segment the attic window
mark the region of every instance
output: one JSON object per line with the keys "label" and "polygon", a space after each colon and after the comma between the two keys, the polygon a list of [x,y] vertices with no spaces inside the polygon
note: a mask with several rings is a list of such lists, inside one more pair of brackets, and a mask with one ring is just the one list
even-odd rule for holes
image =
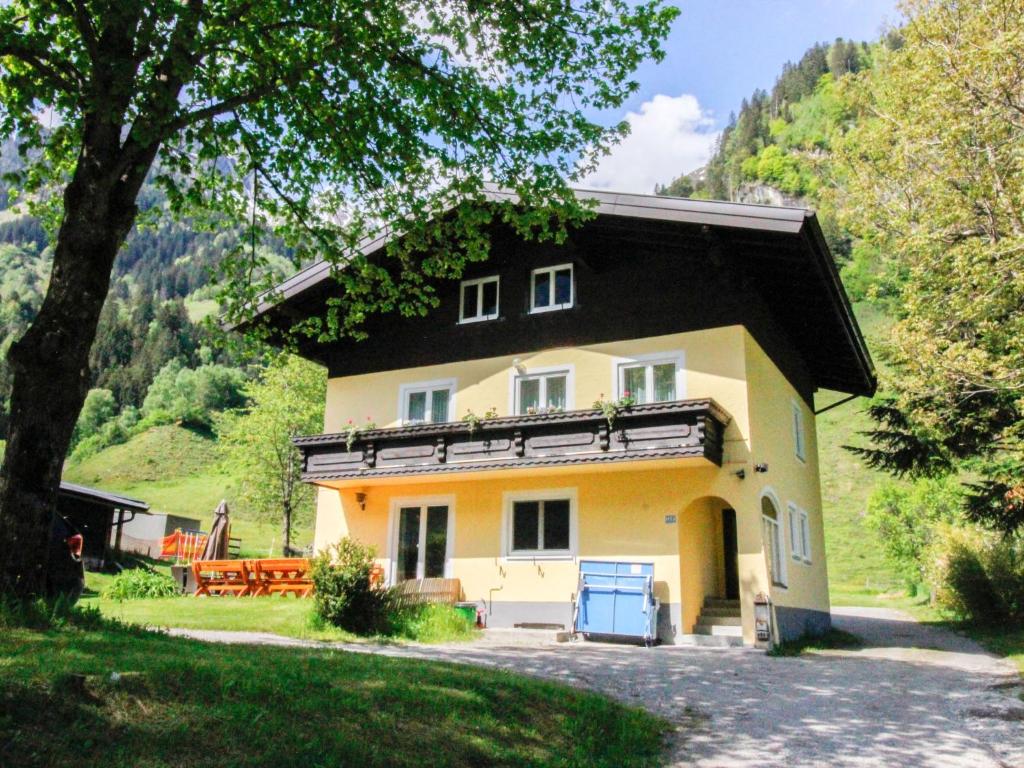
{"label": "attic window", "polygon": [[571,263],[533,270],[531,277],[531,312],[536,313],[571,308],[574,302],[573,269]]}
{"label": "attic window", "polygon": [[460,323],[478,322],[497,318],[499,313],[499,276],[494,276],[463,281],[460,287]]}

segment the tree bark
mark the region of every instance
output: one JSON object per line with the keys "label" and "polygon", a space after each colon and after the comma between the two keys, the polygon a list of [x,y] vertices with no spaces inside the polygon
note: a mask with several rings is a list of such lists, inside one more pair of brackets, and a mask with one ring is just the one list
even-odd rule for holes
{"label": "tree bark", "polygon": [[136,217],[136,196],[156,150],[126,171],[120,153],[120,125],[86,125],[82,152],[72,178],[64,192],[64,214],[57,237],[50,281],[41,309],[26,334],[9,349],[8,358],[13,375],[8,439],[0,479],[0,588],[23,598],[44,594],[49,533],[56,506],[63,461],[90,382],[88,357],[109,287],[114,260]]}
{"label": "tree bark", "polygon": [[290,502],[286,501],[283,508],[283,548],[282,550],[284,558],[290,556],[290,552],[292,508]]}

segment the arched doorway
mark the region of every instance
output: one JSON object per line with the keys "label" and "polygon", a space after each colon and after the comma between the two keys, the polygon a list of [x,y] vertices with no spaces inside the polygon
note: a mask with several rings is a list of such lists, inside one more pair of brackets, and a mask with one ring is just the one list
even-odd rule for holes
{"label": "arched doorway", "polygon": [[724,499],[710,496],[691,501],[681,516],[679,530],[679,559],[682,614],[682,633],[691,633],[708,601],[738,601],[740,590],[738,562],[737,520],[733,505]]}

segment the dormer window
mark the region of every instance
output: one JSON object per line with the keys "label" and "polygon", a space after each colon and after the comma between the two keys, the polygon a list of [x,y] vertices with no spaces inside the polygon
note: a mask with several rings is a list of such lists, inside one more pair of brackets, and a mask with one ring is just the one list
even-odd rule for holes
{"label": "dormer window", "polygon": [[478,322],[497,318],[499,311],[499,276],[492,276],[462,282],[460,288],[460,323]]}
{"label": "dormer window", "polygon": [[574,302],[573,269],[571,263],[533,270],[531,274],[531,312],[536,313],[571,308]]}

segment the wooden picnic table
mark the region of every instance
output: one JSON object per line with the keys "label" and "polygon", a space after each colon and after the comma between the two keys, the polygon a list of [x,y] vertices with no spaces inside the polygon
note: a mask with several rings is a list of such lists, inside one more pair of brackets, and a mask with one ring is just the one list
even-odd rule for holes
{"label": "wooden picnic table", "polygon": [[298,597],[306,597],[312,594],[313,584],[310,576],[311,562],[306,558],[281,558],[279,559],[260,559],[251,561],[253,568],[254,596],[264,596],[275,594],[294,594]]}
{"label": "wooden picnic table", "polygon": [[246,560],[215,560],[211,561],[194,561],[192,567],[196,585],[195,596],[206,596],[232,594],[238,597],[252,594],[253,585],[251,573]]}

